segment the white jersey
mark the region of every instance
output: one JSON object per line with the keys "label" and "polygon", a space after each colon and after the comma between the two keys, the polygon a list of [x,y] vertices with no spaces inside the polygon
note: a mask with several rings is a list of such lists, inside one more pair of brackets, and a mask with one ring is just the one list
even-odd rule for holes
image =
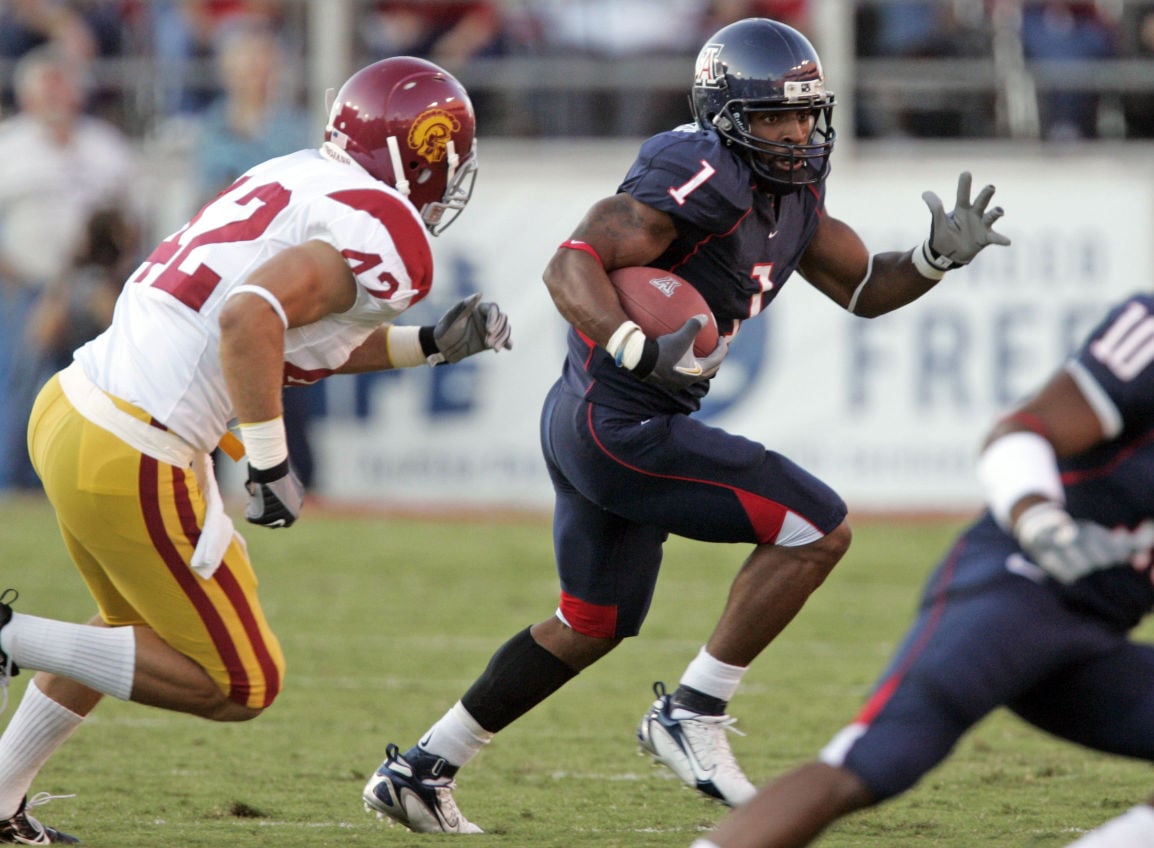
{"label": "white jersey", "polygon": [[257,165],[199,212],[188,224],[160,244],[131,276],[117,302],[111,327],[76,352],[76,359],[96,386],[142,409],[198,450],[211,451],[217,444],[235,415],[221,369],[219,316],[227,295],[267,259],[287,248],[313,240],[325,241],[342,253],[357,281],[357,300],[349,310],[285,332],[285,384],[314,382],[339,368],[376,328],[391,321],[427,294],[432,281],[432,256],[428,233],[413,206],[401,194],[370,176],[359,165],[330,161],[317,150],[304,150]]}

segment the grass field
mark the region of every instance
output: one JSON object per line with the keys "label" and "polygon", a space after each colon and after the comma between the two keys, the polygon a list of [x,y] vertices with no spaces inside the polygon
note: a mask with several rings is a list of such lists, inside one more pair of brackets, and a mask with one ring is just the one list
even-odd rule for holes
{"label": "grass field", "polygon": [[[37,811],[41,818],[99,848],[227,846],[392,846],[424,844],[429,840],[386,825],[361,810],[359,791],[391,740],[405,748],[462,693],[500,643],[517,629],[550,615],[556,596],[548,523],[539,519],[445,522],[394,517],[342,517],[315,510],[290,531],[245,531],[262,583],[262,601],[289,659],[286,690],[273,708],[255,722],[227,726],[108,699],[45,769],[33,790],[76,794]],[[632,732],[649,703],[654,679],[674,683],[709,631],[744,550],[671,540],[664,571],[646,629],[504,733],[458,776],[462,810],[488,832],[469,841],[510,847],[683,848],[724,814],[638,755]],[[756,783],[812,756],[855,712],[910,618],[919,584],[959,525],[957,521],[909,522],[859,521],[851,553],[787,631],[756,663],[731,707],[747,736],[733,738],[734,749]],[[1000,712],[964,740],[954,757],[905,797],[846,820],[826,833],[821,848],[1011,848],[1054,848],[1150,794],[1154,775],[1148,765],[1099,756],[1046,737]],[[38,500],[0,502],[0,585],[20,588],[19,611],[81,621],[91,614],[91,603],[65,554],[48,509]],[[5,724],[28,678],[15,678]]]}

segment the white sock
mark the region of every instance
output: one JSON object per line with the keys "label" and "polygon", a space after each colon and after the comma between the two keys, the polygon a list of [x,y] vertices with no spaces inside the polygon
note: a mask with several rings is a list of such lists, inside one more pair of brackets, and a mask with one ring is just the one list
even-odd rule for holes
{"label": "white sock", "polygon": [[452,766],[462,766],[475,756],[482,748],[490,742],[494,734],[481,727],[462,705],[459,700],[440,720],[436,722],[420,742],[419,747],[431,754],[446,759]]}
{"label": "white sock", "polygon": [[1154,844],[1154,808],[1148,805],[1139,805],[1100,826],[1069,845],[1067,848],[1148,848]]}
{"label": "white sock", "polygon": [[720,848],[715,843],[703,838],[699,838],[689,848]]}
{"label": "white sock", "polygon": [[690,687],[702,693],[726,702],[732,699],[738,688],[747,668],[726,664],[714,658],[702,647],[697,655],[691,662],[680,680],[680,684]]}
{"label": "white sock", "polygon": [[28,685],[20,704],[0,739],[0,821],[10,818],[15,813],[39,771],[52,754],[83,723],[84,717],[69,710],[43,694],[32,680]]}
{"label": "white sock", "polygon": [[51,672],[81,683],[103,693],[127,701],[131,696],[135,666],[135,639],[132,627],[109,628],[63,622],[14,612],[11,619],[1,632],[4,638],[3,650],[22,668]]}

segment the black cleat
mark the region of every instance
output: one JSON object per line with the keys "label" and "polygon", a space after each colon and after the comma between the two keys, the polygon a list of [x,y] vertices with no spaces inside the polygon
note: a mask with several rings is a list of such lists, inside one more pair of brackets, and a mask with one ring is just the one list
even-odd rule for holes
{"label": "black cleat", "polygon": [[29,799],[25,797],[14,815],[10,818],[0,822],[0,845],[37,845],[60,844],[80,844],[80,839],[46,826],[27,813],[28,808],[42,805],[55,798],[72,796],[53,796],[45,792],[41,792]]}

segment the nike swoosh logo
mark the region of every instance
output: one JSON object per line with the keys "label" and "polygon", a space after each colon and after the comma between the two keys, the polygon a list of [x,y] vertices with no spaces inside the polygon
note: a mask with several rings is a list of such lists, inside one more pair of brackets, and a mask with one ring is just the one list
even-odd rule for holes
{"label": "nike swoosh logo", "polygon": [[680,367],[676,367],[677,371],[688,376],[698,376],[704,373],[700,363],[695,363],[692,368]]}

